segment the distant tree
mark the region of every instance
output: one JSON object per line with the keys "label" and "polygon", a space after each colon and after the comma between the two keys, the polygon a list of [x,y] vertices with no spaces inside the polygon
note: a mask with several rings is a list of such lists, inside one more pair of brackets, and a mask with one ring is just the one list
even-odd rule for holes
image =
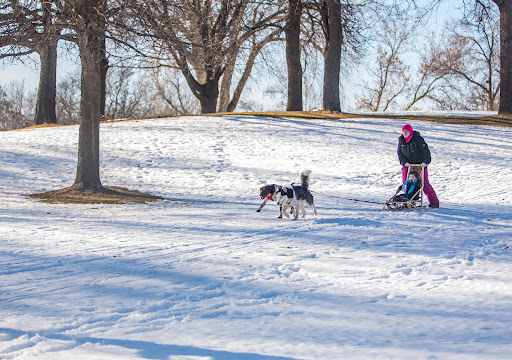
{"label": "distant tree", "polygon": [[57,117],[62,124],[79,124],[80,108],[80,72],[70,72],[59,81],[57,86],[56,107]]}
{"label": "distant tree", "polygon": [[324,56],[324,70],[323,93],[323,108],[324,110],[341,112],[340,93],[340,78],[341,56],[343,41],[341,10],[342,9],[340,0],[322,0],[322,17],[325,30],[325,34],[326,42]]}
{"label": "distant tree", "polygon": [[[465,94],[465,98],[459,107],[475,109],[498,110],[498,97],[500,90],[500,80],[499,57],[500,46],[499,39],[499,14],[494,6],[477,8],[463,19],[452,24],[449,28],[448,36],[444,38],[436,45],[431,46],[430,54],[426,58],[437,75],[443,75],[447,82],[446,88]],[[447,96],[443,103],[450,102],[451,97]],[[452,96],[452,100],[457,98]]]}
{"label": "distant tree", "polygon": [[[355,55],[361,56],[361,41],[364,36],[364,13],[371,13],[375,11],[374,7],[380,7],[379,3],[375,1],[318,0],[309,0],[308,6],[319,15],[309,13],[309,24],[313,26],[308,36],[315,48],[323,54],[324,60],[323,101],[323,109],[329,111],[341,111],[340,94],[340,73],[343,66],[346,71],[350,66],[349,62],[353,64],[357,62]],[[342,64],[342,54],[345,58],[346,63]],[[318,16],[320,21],[315,20]],[[323,34],[321,38],[318,34]]]}
{"label": "distant tree", "polygon": [[164,114],[171,115],[185,115],[198,114],[200,111],[200,105],[197,98],[193,96],[193,95],[182,77],[179,76],[178,70],[167,68],[158,68],[151,71],[151,83],[154,87],[155,95],[154,97],[163,100],[165,107],[158,110],[162,116]]}
{"label": "distant tree", "polygon": [[367,70],[370,76],[370,80],[365,82],[363,93],[358,98],[358,104],[360,108],[372,111],[387,111],[393,103],[396,103],[399,98],[406,90],[410,81],[409,70],[409,66],[402,60],[402,56],[407,49],[408,42],[412,34],[411,25],[406,20],[400,21],[391,20],[393,21],[384,21],[380,31],[377,52],[376,66]]}
{"label": "distant tree", "polygon": [[[411,76],[409,84],[404,93],[404,99],[403,103],[400,107],[404,110],[408,110],[412,109],[420,103],[424,103],[426,101],[430,101],[436,104],[442,109],[446,109],[448,104],[455,104],[457,97],[452,93],[459,89],[451,85],[449,81],[448,72],[446,69],[442,69],[437,66],[439,57],[440,46],[443,47],[446,41],[443,37],[438,42],[436,37],[432,34],[429,41],[419,53],[420,57],[419,67],[415,76]],[[450,93],[453,95],[447,97],[444,95]]]}
{"label": "distant tree", "polygon": [[55,107],[56,85],[57,45],[62,27],[58,23],[57,19],[53,10],[56,5],[56,1],[39,1],[30,0],[26,1],[0,1],[0,59],[11,58],[21,58],[34,52],[38,53],[40,60],[40,79],[34,123],[39,124],[57,122]]}
{"label": "distant tree", "polygon": [[427,45],[422,49],[418,51],[420,58],[420,66],[416,76],[412,77],[409,85],[405,92],[406,97],[404,109],[408,110],[419,103],[428,100],[441,109],[459,110],[457,109],[472,110],[479,109],[498,110],[498,96],[500,88],[499,65],[499,15],[495,6],[489,1],[486,7],[482,7],[478,4],[461,19],[451,21],[446,28],[446,33],[438,37],[432,35]]}
{"label": "distant tree", "polygon": [[[500,88],[500,97],[499,114],[512,114],[512,0],[492,0],[498,6],[500,13],[500,77],[501,81]],[[487,1],[481,0],[476,0],[477,3],[483,7],[487,6]]]}
{"label": "distant tree", "polygon": [[288,90],[287,111],[303,111],[302,86],[302,80],[301,49],[300,39],[302,10],[302,0],[288,0],[288,7],[285,32],[286,36],[286,56],[288,75]]}
{"label": "distant tree", "polygon": [[10,130],[22,128],[29,126],[33,124],[33,114],[35,106],[35,90],[28,88],[25,80],[19,81],[12,81],[2,87],[0,85],[0,130]]}
{"label": "distant tree", "polygon": [[[170,57],[183,74],[190,88],[201,104],[201,113],[216,113],[220,92],[219,88],[220,80],[227,68],[234,65],[243,45],[254,39],[254,36],[267,29],[271,32],[278,27],[283,11],[278,2],[254,2],[250,0],[237,1],[233,0],[208,0],[201,2],[191,2],[184,0],[154,0],[142,1],[131,0],[127,2],[131,18],[137,20],[135,28],[133,22],[127,21],[126,29],[152,42],[153,54],[149,54],[157,61]],[[226,83],[224,89],[226,95],[229,87]],[[232,74],[228,73],[225,79],[230,80]],[[227,94],[221,106],[225,107]]]}
{"label": "distant tree", "polygon": [[[123,118],[136,118],[172,115],[183,115],[198,114],[200,109],[198,100],[192,94],[182,76],[180,77],[178,71],[174,69],[160,67],[155,69],[143,69],[131,67],[125,64],[118,63],[115,67],[111,67],[107,76],[106,99],[106,112],[104,118],[108,120]],[[80,108],[80,72],[70,72],[59,81],[57,90],[57,113],[60,123],[67,124],[79,124]]]}
{"label": "distant tree", "polygon": [[348,74],[349,70],[358,64],[363,55],[363,44],[369,44],[373,35],[369,35],[368,31],[370,27],[367,23],[370,17],[376,18],[375,14],[387,9],[380,1],[364,0],[359,1],[337,0],[304,0],[304,15],[302,25],[302,30],[304,49],[311,47],[323,55],[323,77],[322,108],[328,111],[341,111],[341,103],[340,98],[342,86],[340,80],[342,74]]}
{"label": "distant tree", "polygon": [[141,107],[141,103],[144,96],[144,92],[147,90],[145,84],[137,81],[139,79],[134,79],[134,69],[127,67],[121,67],[117,68],[113,68],[107,78],[105,109],[104,119],[133,118],[138,114],[138,111]]}

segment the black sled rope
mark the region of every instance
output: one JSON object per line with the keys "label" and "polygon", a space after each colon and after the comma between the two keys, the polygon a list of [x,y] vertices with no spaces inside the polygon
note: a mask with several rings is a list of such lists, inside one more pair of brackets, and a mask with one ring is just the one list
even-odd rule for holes
{"label": "black sled rope", "polygon": [[372,201],[364,200],[349,198],[344,198],[347,200],[358,202],[370,203],[374,204],[387,205],[387,204],[382,202],[378,202]]}
{"label": "black sled rope", "polygon": [[333,197],[341,199],[346,200],[357,202],[361,202],[375,204],[383,205],[387,205],[388,204],[384,202],[380,202],[365,200],[357,199],[353,198],[349,198],[337,196],[331,196]]}

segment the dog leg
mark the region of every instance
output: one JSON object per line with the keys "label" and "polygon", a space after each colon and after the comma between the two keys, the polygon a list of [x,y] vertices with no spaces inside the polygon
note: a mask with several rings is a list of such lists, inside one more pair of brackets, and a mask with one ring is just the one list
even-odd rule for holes
{"label": "dog leg", "polygon": [[313,208],[314,214],[316,217],[318,214],[316,208],[314,204],[315,203],[311,204]]}
{"label": "dog leg", "polygon": [[282,214],[286,216],[288,218],[291,216],[285,211],[288,210],[289,206],[289,205],[290,204],[284,203],[282,206]]}
{"label": "dog leg", "polygon": [[294,215],[294,220],[297,220],[299,217],[300,210],[299,209],[300,203],[298,199],[297,200],[297,196],[294,191],[294,196],[293,200],[294,204],[293,205],[295,210]]}
{"label": "dog leg", "polygon": [[302,212],[302,218],[305,218],[306,213],[304,205],[305,201],[301,201],[300,206],[300,208]]}
{"label": "dog leg", "polygon": [[261,212],[262,208],[265,206],[268,201],[268,198],[265,198],[265,199],[262,203],[257,211],[257,212]]}

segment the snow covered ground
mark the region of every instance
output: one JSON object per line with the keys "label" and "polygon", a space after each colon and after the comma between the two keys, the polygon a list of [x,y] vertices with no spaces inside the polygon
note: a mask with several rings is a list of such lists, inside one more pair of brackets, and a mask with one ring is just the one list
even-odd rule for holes
{"label": "snow covered ground", "polygon": [[[163,196],[166,200],[153,204],[87,205],[58,205],[32,201],[24,195],[71,186],[76,172],[77,126],[0,132],[0,359],[168,359],[176,360],[421,359],[511,359],[512,353],[512,128],[452,125],[410,121],[429,143],[433,159],[429,176],[442,204],[440,209],[409,212],[385,212],[380,205],[347,200],[353,198],[377,202],[387,200],[401,181],[395,146],[404,121],[393,119],[299,120],[228,116],[205,116],[107,123],[101,126],[101,171],[103,185],[121,186]],[[319,214],[294,221],[277,218],[278,206],[270,203],[258,214],[258,187],[268,183],[287,184],[298,181],[302,169],[312,169],[311,186]]]}

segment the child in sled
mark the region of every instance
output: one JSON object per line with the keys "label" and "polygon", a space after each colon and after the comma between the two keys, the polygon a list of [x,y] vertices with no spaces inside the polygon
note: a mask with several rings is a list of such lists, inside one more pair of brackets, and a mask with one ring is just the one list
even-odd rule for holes
{"label": "child in sled", "polygon": [[419,199],[419,195],[418,190],[421,188],[422,184],[421,180],[419,178],[419,173],[416,171],[410,171],[408,178],[403,184],[398,187],[395,194],[391,199],[391,201],[398,202],[406,202],[412,199],[415,194],[415,200]]}

